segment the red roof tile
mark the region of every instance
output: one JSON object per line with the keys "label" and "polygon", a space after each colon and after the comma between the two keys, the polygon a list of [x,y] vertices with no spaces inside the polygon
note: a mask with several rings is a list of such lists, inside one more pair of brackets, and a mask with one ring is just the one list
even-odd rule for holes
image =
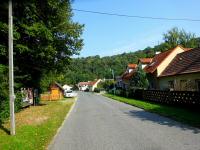
{"label": "red roof tile", "polygon": [[153,73],[157,68],[169,54],[173,51],[178,47],[182,48],[184,51],[188,51],[192,49],[193,48],[185,48],[180,45],[178,45],[178,46],[174,48],[164,52],[160,53],[156,55],[155,56],[152,60],[150,64],[145,67],[144,70],[148,73]]}
{"label": "red roof tile", "polygon": [[136,70],[137,69],[133,70],[129,73],[127,71],[124,75],[123,73],[122,79],[125,80],[129,80],[135,75],[136,71]]}
{"label": "red roof tile", "polygon": [[78,86],[79,84],[79,86],[88,85],[89,82],[79,82]]}
{"label": "red roof tile", "polygon": [[92,81],[88,82],[89,87],[90,86],[93,86],[97,81]]}
{"label": "red roof tile", "polygon": [[150,64],[145,67],[144,70],[148,73],[153,73],[162,62],[174,49],[170,49],[170,50],[160,53],[156,55],[155,56],[152,60]]}
{"label": "red roof tile", "polygon": [[197,48],[178,54],[173,60],[162,73],[160,76],[167,76],[181,74],[196,72],[200,72],[200,48]]}
{"label": "red roof tile", "polygon": [[148,64],[154,59],[152,58],[140,58],[139,61],[144,64]]}
{"label": "red roof tile", "polygon": [[137,64],[128,64],[128,67],[131,69],[135,69],[137,66]]}

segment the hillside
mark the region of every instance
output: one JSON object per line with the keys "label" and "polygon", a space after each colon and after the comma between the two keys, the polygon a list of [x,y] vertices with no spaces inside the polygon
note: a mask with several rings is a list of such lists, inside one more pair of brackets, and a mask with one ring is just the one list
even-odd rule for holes
{"label": "hillside", "polygon": [[[81,81],[86,81],[93,80],[99,78],[112,78],[112,74],[111,69],[113,69],[115,73],[115,76],[118,76],[122,74],[126,68],[128,63],[137,63],[138,59],[140,58],[144,58],[153,57],[157,51],[158,51],[162,52],[175,47],[178,45],[182,45],[184,47],[194,48],[199,46],[200,44],[200,38],[195,36],[196,35],[192,33],[188,33],[183,30],[179,30],[178,28],[172,28],[172,29],[167,32],[167,33],[163,35],[164,42],[160,44],[153,47],[148,47],[142,50],[132,51],[134,52],[125,53],[117,55],[102,57],[101,57],[97,55],[84,58],[76,58],[72,59],[70,64],[67,68],[64,74],[64,79],[60,82],[71,84],[75,84]],[[173,38],[175,34],[177,38]]]}
{"label": "hillside", "polygon": [[[113,69],[115,73],[116,76],[121,75],[124,71],[125,70],[128,63],[137,63],[139,57],[140,58],[148,57],[150,56],[149,51],[145,50],[141,51],[137,51],[135,52],[125,53],[121,54],[112,56],[101,57],[97,55],[98,56],[92,56],[84,58],[76,58],[72,60],[67,72],[66,73],[66,77],[70,77],[68,81],[72,84],[76,83],[80,81],[85,81],[92,80],[98,78],[112,78],[112,74],[111,69]],[[70,81],[71,79],[71,83]]]}

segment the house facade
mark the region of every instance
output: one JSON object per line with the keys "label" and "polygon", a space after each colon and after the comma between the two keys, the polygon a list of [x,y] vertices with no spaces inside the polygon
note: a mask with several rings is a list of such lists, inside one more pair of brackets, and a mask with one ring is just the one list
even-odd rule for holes
{"label": "house facade", "polygon": [[166,89],[178,91],[200,91],[200,48],[196,48],[184,52],[177,55],[176,56],[169,64],[167,67],[161,74],[158,78],[159,84],[159,88],[162,90],[166,90]]}
{"label": "house facade", "polygon": [[97,79],[99,80],[92,81],[88,83],[88,85],[89,91],[93,92],[95,88],[97,88],[98,85],[101,81],[101,79]]}
{"label": "house facade", "polygon": [[78,83],[78,87],[80,91],[84,91],[89,90],[90,91],[94,91],[95,87],[96,89],[98,84],[101,80],[102,79],[98,79],[94,81],[82,82]]}
{"label": "house facade", "polygon": [[79,91],[86,91],[84,90],[88,89],[88,82],[79,82],[78,85]]}
{"label": "house facade", "polygon": [[149,82],[149,88],[152,89],[160,89],[159,81],[158,78],[167,67],[172,60],[179,54],[189,50],[190,49],[186,49],[181,46],[178,46],[174,48],[169,50],[155,55],[155,56],[152,60],[148,65],[144,67],[144,71],[147,73],[147,77]]}

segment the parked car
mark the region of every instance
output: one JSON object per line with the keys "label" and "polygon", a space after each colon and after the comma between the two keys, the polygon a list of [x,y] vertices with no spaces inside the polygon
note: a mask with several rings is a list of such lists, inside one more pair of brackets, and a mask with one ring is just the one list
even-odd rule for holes
{"label": "parked car", "polygon": [[64,96],[67,97],[76,97],[77,95],[77,93],[71,90],[67,90],[69,91],[65,91]]}

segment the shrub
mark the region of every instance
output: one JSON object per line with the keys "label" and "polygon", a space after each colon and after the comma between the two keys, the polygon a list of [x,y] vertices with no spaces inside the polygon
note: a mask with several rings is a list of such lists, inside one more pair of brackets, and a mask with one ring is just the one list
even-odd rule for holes
{"label": "shrub", "polygon": [[99,93],[100,93],[101,89],[100,91],[100,88],[96,88],[95,87],[94,92]]}
{"label": "shrub", "polygon": [[[0,123],[4,122],[2,121],[9,117],[10,110],[9,105],[9,99],[8,95],[5,95],[4,99],[1,99],[0,104]],[[15,112],[19,112],[21,110],[22,106],[22,96],[20,92],[18,92],[16,93],[15,106]]]}
{"label": "shrub", "polygon": [[8,95],[8,75],[7,77],[8,73],[8,68],[5,66],[0,64],[0,124],[2,121],[3,120],[9,116],[9,103],[8,98],[9,100]]}
{"label": "shrub", "polygon": [[16,94],[15,105],[15,112],[21,111],[20,110],[22,107],[22,96],[21,92],[17,92]]}

